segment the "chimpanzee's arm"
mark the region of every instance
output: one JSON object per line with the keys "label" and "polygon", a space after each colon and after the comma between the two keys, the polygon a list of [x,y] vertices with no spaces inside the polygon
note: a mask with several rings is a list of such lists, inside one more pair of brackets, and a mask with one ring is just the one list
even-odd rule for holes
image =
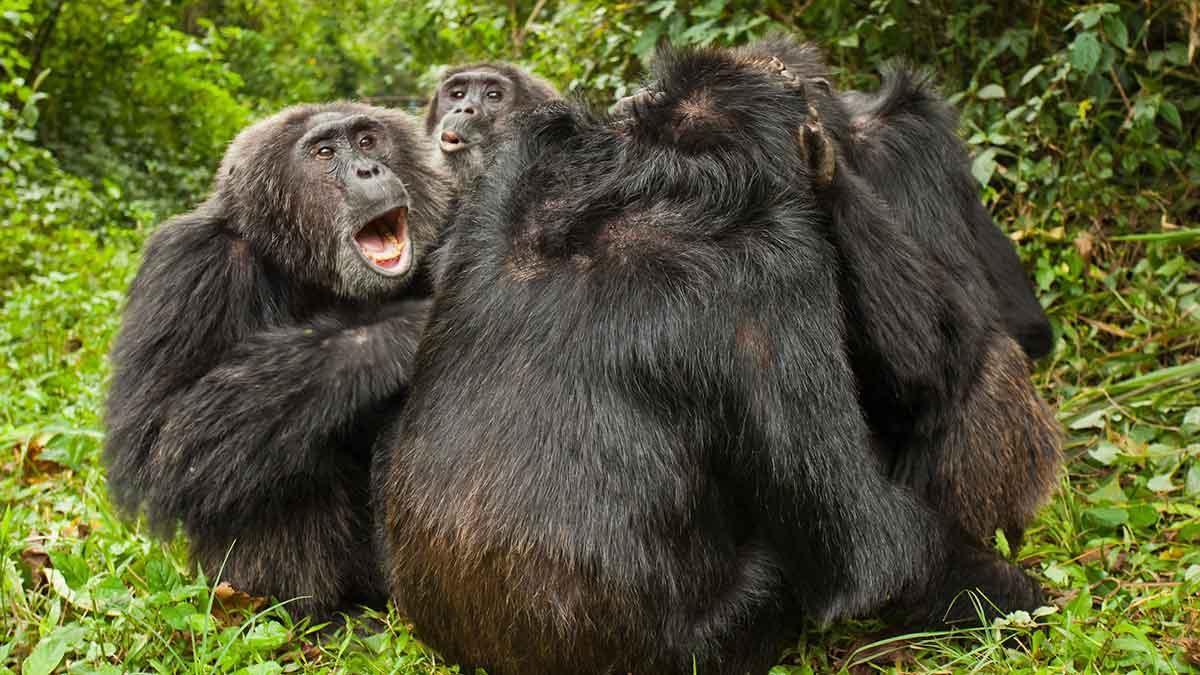
{"label": "chimpanzee's arm", "polygon": [[[281,312],[269,279],[244,242],[225,229],[223,207],[214,199],[187,215],[164,224],[149,240],[142,264],[130,290],[120,333],[111,355],[114,371],[106,402],[107,435],[105,457],[112,496],[117,505],[130,514],[138,511],[153,491],[166,489],[163,484],[173,472],[168,459],[155,450],[160,431],[175,402],[241,339],[275,321]],[[149,510],[150,524],[164,533],[173,530],[177,514]]]}
{"label": "chimpanzee's arm", "polygon": [[[973,370],[970,366],[981,357],[986,315],[970,308],[962,291],[943,267],[895,222],[893,208],[843,161],[837,161],[819,196],[832,218],[831,236],[837,249],[849,340],[859,372],[873,373],[863,385],[867,399],[901,404],[930,399],[948,403]],[[818,139],[809,137],[806,144],[812,153]],[[873,391],[882,386],[889,391]]]}
{"label": "chimpanzee's arm", "polygon": [[[338,450],[354,429],[376,406],[405,392],[429,301],[406,301],[387,307],[376,322],[357,324],[343,319],[323,318],[304,325],[292,325],[258,333],[237,345],[225,360],[188,389],[172,407],[157,444],[160,453],[171,456],[178,480],[171,494],[162,496],[181,508],[201,502],[206,513],[240,513],[238,506],[263,502],[282,484],[298,480],[318,485],[323,477],[338,474],[337,464],[354,460]],[[370,447],[351,449],[366,458]]]}

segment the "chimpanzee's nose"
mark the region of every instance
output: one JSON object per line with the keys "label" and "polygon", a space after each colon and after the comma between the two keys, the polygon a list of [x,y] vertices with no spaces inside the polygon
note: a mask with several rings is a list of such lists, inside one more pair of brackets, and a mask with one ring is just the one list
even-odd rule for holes
{"label": "chimpanzee's nose", "polygon": [[380,166],[374,163],[367,165],[361,165],[356,168],[356,174],[359,179],[368,179],[380,175],[381,171]]}
{"label": "chimpanzee's nose", "polygon": [[466,105],[455,107],[454,113],[469,115],[473,115],[477,113],[474,108],[470,103]]}

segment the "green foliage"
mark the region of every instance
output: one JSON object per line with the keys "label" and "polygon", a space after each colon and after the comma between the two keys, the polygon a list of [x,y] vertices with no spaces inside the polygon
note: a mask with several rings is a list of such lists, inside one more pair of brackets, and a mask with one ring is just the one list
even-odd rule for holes
{"label": "green foliage", "polygon": [[1032,615],[1019,613],[992,627],[948,635],[923,634],[871,644],[874,623],[811,627],[783,657],[774,675],[893,667],[901,671],[1194,672],[1200,661],[1200,303],[1200,3],[1189,1],[962,3],[891,0],[571,2],[448,0],[355,0],[334,6],[309,0],[163,2],[147,0],[0,0],[0,478],[0,672],[446,672],[395,613],[377,618],[386,628],[320,639],[277,607],[213,613],[215,584],[188,567],[183,541],[163,546],[118,517],[106,499],[99,460],[106,354],[145,236],[156,222],[201,200],[224,146],[244,123],[292,102],[358,97],[416,109],[441,66],[465,60],[503,58],[532,67],[570,93],[602,106],[635,87],[658,43],[728,46],[781,29],[824,45],[841,86],[871,88],[881,65],[899,58],[930,67],[961,112],[961,132],[975,152],[974,169],[993,214],[1015,240],[1057,329],[1058,347],[1035,375],[1043,394],[1058,406],[1068,435],[1069,476],[1023,542],[997,541],[1046,582],[1053,605]]}

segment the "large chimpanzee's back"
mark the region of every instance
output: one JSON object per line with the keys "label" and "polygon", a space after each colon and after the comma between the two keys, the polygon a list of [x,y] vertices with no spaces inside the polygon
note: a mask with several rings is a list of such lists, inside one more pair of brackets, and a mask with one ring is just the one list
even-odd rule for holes
{"label": "large chimpanzee's back", "polygon": [[460,218],[447,253],[445,281],[421,349],[410,401],[393,431],[385,433],[375,490],[385,517],[380,530],[393,597],[423,637],[452,660],[498,673],[627,672],[763,672],[801,614],[822,620],[872,611],[890,600],[922,620],[940,614],[962,588],[979,587],[1003,608],[1034,605],[1037,591],[1018,570],[960,537],[951,525],[885,478],[869,446],[844,348],[835,263],[795,140],[808,108],[794,90],[734,52],[704,51],[663,57],[657,66],[662,92],[618,119],[596,119],[564,104],[544,108],[516,122],[513,138]]}

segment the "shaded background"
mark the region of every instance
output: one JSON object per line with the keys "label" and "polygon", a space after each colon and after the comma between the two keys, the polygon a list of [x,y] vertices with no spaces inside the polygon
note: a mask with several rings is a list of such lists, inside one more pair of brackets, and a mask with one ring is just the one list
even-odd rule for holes
{"label": "shaded background", "polygon": [[[190,572],[181,545],[161,546],[112,515],[98,467],[106,353],[145,236],[164,218],[200,202],[226,144],[243,125],[290,103],[349,97],[418,110],[442,64],[500,57],[532,68],[564,90],[604,106],[635,85],[660,38],[678,45],[733,45],[778,29],[824,45],[842,87],[875,87],[879,65],[899,57],[931,68],[959,109],[985,202],[1017,244],[1060,338],[1054,354],[1041,363],[1035,379],[1068,428],[1069,481],[1032,530],[1019,556],[1050,588],[1057,612],[1036,620],[1051,626],[1020,649],[1005,648],[986,630],[964,639],[896,643],[893,655],[905,670],[1027,667],[1185,672],[1200,662],[1200,360],[1200,146],[1200,1],[1186,0],[1089,4],[1051,0],[1005,3],[862,1],[767,2],[658,0],[651,2],[309,0],[148,2],[128,0],[0,0],[0,514],[0,672],[46,673],[69,666],[79,672],[238,670],[263,673],[318,666],[361,672],[437,669],[393,613],[389,631],[323,648],[278,612],[240,622],[236,613],[210,612],[212,582]],[[821,672],[862,661],[872,625],[846,624],[805,635],[778,672]]]}

